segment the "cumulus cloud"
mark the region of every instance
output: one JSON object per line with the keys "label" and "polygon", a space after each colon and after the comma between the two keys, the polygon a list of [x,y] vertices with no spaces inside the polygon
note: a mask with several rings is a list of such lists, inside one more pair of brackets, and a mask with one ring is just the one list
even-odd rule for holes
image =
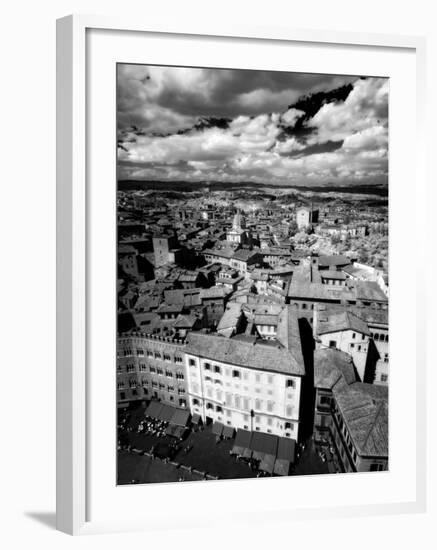
{"label": "cumulus cloud", "polygon": [[330,181],[355,182],[369,181],[380,182],[387,178],[388,118],[388,83],[386,79],[253,71],[179,68],[120,65],[118,75],[118,110],[119,178],[236,181],[271,181],[279,183],[321,183]]}
{"label": "cumulus cloud", "polygon": [[369,130],[376,126],[386,125],[388,117],[388,80],[384,79],[370,78],[364,80],[360,78],[354,85],[352,90],[344,102],[328,103],[322,106],[312,119],[308,121],[307,126],[316,130],[309,141],[319,143],[330,140],[336,141],[347,138],[350,134]]}
{"label": "cumulus cloud", "polygon": [[288,126],[294,126],[298,119],[302,117],[305,113],[304,111],[294,108],[289,108],[286,112],[281,115],[281,121]]}

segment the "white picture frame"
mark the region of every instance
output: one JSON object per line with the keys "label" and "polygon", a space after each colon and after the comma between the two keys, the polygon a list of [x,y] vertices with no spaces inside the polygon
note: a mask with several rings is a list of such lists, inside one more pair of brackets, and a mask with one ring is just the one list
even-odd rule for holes
{"label": "white picture frame", "polygon": [[[91,477],[90,438],[88,427],[90,404],[90,349],[89,322],[90,308],[89,237],[90,217],[87,159],[87,118],[90,105],[87,93],[87,33],[91,30],[103,30],[111,32],[152,34],[163,38],[174,36],[196,36],[200,40],[215,36],[230,42],[236,40],[247,45],[257,42],[296,43],[386,49],[412,52],[415,57],[417,101],[415,113],[417,154],[415,160],[416,198],[424,197],[424,126],[423,97],[425,70],[425,40],[421,37],[330,32],[256,26],[233,27],[228,29],[216,28],[213,22],[207,27],[193,23],[183,28],[147,21],[77,15],[58,20],[57,25],[57,413],[57,528],[71,535],[116,530],[159,528],[160,524],[151,517],[147,523],[145,516],[118,520],[111,516],[96,521],[89,515]],[[416,382],[415,387],[415,436],[414,497],[404,501],[357,505],[339,504],[328,509],[324,506],[311,508],[281,505],[277,508],[259,504],[260,512],[266,520],[292,513],[294,518],[410,512],[424,511],[426,504],[425,428],[426,424],[424,316],[424,288],[417,283],[414,307],[418,311],[415,329]],[[420,230],[420,220],[416,220],[416,230]],[[415,254],[425,253],[418,247]],[[200,523],[193,518],[193,526]],[[155,486],[154,495],[161,487]],[[173,490],[166,485],[165,492]],[[241,520],[251,519],[242,515]]]}

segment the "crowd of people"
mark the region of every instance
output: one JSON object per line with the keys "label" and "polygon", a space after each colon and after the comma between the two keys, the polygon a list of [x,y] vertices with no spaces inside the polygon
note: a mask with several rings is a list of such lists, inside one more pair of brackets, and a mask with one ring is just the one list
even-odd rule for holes
{"label": "crowd of people", "polygon": [[169,423],[164,421],[155,419],[150,417],[146,417],[145,419],[140,421],[137,428],[137,433],[147,433],[155,436],[160,438],[165,437],[166,433],[165,433]]}

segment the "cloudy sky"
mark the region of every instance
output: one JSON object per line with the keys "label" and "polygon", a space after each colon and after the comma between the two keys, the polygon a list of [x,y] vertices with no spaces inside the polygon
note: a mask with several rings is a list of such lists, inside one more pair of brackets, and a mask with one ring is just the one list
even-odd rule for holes
{"label": "cloudy sky", "polygon": [[193,181],[249,181],[296,185],[321,185],[331,183],[345,185],[386,183],[388,171],[388,79],[313,74],[132,65],[118,65],[118,179]]}

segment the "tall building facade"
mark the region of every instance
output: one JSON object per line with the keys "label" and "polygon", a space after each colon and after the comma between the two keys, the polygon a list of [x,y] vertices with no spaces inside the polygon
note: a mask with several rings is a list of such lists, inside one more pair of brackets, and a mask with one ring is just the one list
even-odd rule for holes
{"label": "tall building facade", "polygon": [[176,262],[178,253],[179,245],[177,237],[173,234],[158,234],[153,237],[153,247],[155,262],[155,268],[158,268],[168,263]]}
{"label": "tall building facade", "polygon": [[310,207],[302,207],[297,209],[296,214],[296,222],[299,230],[309,228],[314,224],[318,222],[318,217],[319,211]]}
{"label": "tall building facade", "polygon": [[173,406],[184,408],[188,406],[184,351],[185,345],[185,339],[152,335],[146,335],[142,333],[135,334],[129,333],[118,338],[117,349],[117,400],[120,404],[143,400],[158,399]]}
{"label": "tall building facade", "polygon": [[302,382],[305,372],[297,319],[288,307],[280,317],[277,337],[274,341],[240,335],[229,338],[199,333],[190,333],[185,351],[186,369],[190,408],[191,412],[200,416],[204,422],[213,421],[237,428],[274,434],[298,440],[299,434]]}

